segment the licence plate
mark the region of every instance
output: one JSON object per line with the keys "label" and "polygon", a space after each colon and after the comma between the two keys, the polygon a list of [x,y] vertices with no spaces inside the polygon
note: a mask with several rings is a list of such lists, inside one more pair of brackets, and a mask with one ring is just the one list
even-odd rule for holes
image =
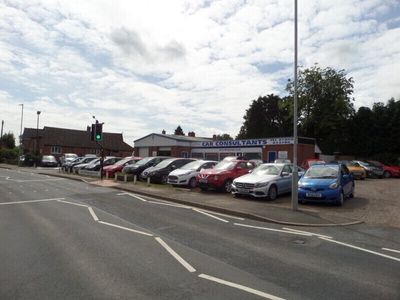
{"label": "licence plate", "polygon": [[313,192],[310,192],[306,193],[307,198],[308,197],[321,198],[322,196],[322,194],[320,193]]}
{"label": "licence plate", "polygon": [[207,183],[207,179],[199,179],[199,182],[202,183]]}
{"label": "licence plate", "polygon": [[248,193],[251,191],[248,189],[238,189],[236,190],[240,193]]}

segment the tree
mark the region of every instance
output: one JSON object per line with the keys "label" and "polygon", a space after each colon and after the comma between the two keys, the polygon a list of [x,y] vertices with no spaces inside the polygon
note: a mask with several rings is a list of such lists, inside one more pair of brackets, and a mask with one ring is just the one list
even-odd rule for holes
{"label": "tree", "polygon": [[220,134],[216,135],[216,140],[233,140],[233,139],[229,134],[226,133],[219,135]]}
{"label": "tree", "polygon": [[[346,121],[354,114],[353,99],[351,96],[353,92],[353,78],[347,78],[344,70],[337,71],[329,67],[322,69],[317,66],[299,72],[298,87],[299,119],[299,134],[308,137],[315,137],[319,145],[324,153],[332,154],[336,151],[342,151],[340,142],[343,141],[343,133],[346,128]],[[291,98],[293,98],[294,88],[293,82],[289,81],[286,88],[289,93]]]}
{"label": "tree", "polygon": [[13,133],[5,133],[0,139],[0,145],[2,145],[6,148],[11,149],[15,148],[15,138]]}
{"label": "tree", "polygon": [[176,135],[180,135],[184,136],[185,135],[180,125],[178,125],[178,126],[175,130],[174,134]]}
{"label": "tree", "polygon": [[272,94],[266,96],[260,97],[252,102],[244,117],[244,122],[236,139],[244,139],[266,137],[271,137],[284,136],[289,134],[290,122],[290,107],[288,104],[288,99]]}

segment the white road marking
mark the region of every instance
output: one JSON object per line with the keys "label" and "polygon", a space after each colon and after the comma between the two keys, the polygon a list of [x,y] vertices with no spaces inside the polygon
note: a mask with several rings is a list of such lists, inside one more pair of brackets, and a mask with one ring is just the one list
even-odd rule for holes
{"label": "white road marking", "polygon": [[210,214],[217,215],[233,219],[241,220],[242,221],[246,219],[244,218],[238,217],[225,214],[216,212],[203,209],[199,209],[199,210],[210,213]]}
{"label": "white road marking", "polygon": [[210,217],[220,221],[223,222],[227,223],[230,222],[226,220],[215,216],[201,210],[193,208],[192,210],[202,214]]}
{"label": "white road marking", "polygon": [[332,238],[332,237],[320,234],[310,232],[306,231],[299,230],[285,227],[281,228],[285,230],[289,230],[291,231],[303,233],[310,234],[314,236],[328,238]]}
{"label": "white road marking", "polygon": [[[6,180],[11,181],[17,182],[19,183],[30,182],[34,182],[51,181],[56,181],[65,180],[67,179],[61,178],[44,179],[26,179],[28,180],[11,179],[8,177],[7,176]],[[22,187],[21,185],[20,187]]]}
{"label": "white road marking", "polygon": [[387,248],[382,248],[383,250],[390,251],[396,253],[400,253],[400,251],[398,250]]}
{"label": "white road marking", "polygon": [[188,208],[190,207],[181,206],[183,205],[169,203],[154,201],[148,201],[146,202],[160,205],[162,205],[175,207],[182,208]]}
{"label": "white road marking", "polygon": [[134,194],[128,193],[121,193],[116,195],[127,195],[131,197],[135,198],[144,202],[147,202],[147,200],[138,196]]}
{"label": "white road marking", "polygon": [[312,234],[306,233],[304,233],[292,231],[278,229],[263,227],[254,226],[238,223],[234,223],[234,225],[245,227],[247,227],[252,228],[265,230],[270,231],[286,233],[291,234],[306,236],[312,236]]}
{"label": "white road marking", "polygon": [[190,272],[196,272],[196,270],[187,262],[178,254],[159,237],[155,237],[155,238],[161,245],[162,246],[184,267]]}
{"label": "white road marking", "polygon": [[51,199],[47,199],[31,200],[22,201],[6,202],[0,203],[0,205],[4,205],[19,204],[30,203],[41,202],[52,201],[56,201],[66,199],[64,198],[53,198]]}
{"label": "white road marking", "polygon": [[98,221],[98,223],[99,223],[110,226],[125,230],[136,233],[148,236],[153,236],[153,234],[151,234],[144,232],[132,229],[125,227],[110,223],[102,221]]}
{"label": "white road marking", "polygon": [[267,299],[274,300],[284,300],[284,298],[278,297],[261,291],[238,284],[218,278],[204,274],[199,274],[198,277],[212,281],[217,283],[235,288]]}
{"label": "white road marking", "polygon": [[78,206],[85,207],[87,208],[88,206],[86,205],[74,202],[67,201],[63,200],[58,200],[56,201],[64,203]]}
{"label": "white road marking", "polygon": [[319,237],[319,238],[330,242],[339,244],[345,246],[362,251],[373,254],[383,257],[400,262],[400,258],[398,258],[391,256],[387,255],[377,252],[363,248],[359,247],[349,244],[341,242],[332,239],[322,238],[324,237]]}
{"label": "white road marking", "polygon": [[95,222],[96,220],[96,222],[99,221],[98,217],[97,216],[93,210],[92,207],[88,207],[88,209],[91,215]]}

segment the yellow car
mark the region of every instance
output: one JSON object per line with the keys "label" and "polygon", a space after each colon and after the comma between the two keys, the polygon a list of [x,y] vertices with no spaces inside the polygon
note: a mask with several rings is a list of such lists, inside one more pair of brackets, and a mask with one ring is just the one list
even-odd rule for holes
{"label": "yellow car", "polygon": [[340,163],[344,164],[349,170],[352,174],[354,179],[365,179],[367,175],[366,172],[363,167],[361,167],[358,163],[351,161],[340,161]]}

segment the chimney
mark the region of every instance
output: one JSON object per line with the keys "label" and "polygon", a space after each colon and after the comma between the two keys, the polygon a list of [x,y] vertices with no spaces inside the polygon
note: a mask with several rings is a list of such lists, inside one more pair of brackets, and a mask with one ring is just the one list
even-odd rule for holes
{"label": "chimney", "polygon": [[192,132],[188,132],[188,136],[191,137],[195,137],[195,132],[191,131]]}
{"label": "chimney", "polygon": [[162,134],[165,135],[166,133],[166,131],[164,130],[162,130]]}
{"label": "chimney", "polygon": [[217,137],[214,133],[212,139],[215,140],[217,139]]}

